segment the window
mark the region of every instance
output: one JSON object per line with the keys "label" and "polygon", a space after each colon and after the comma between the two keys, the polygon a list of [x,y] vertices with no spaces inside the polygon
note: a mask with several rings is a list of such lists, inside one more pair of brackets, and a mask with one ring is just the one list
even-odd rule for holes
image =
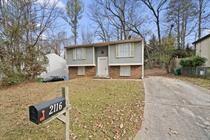
{"label": "window", "polygon": [[129,66],[120,66],[120,76],[131,76],[131,67]]}
{"label": "window", "polygon": [[77,75],[85,75],[85,67],[78,67]]}
{"label": "window", "polygon": [[76,60],[81,60],[86,59],[86,49],[84,48],[75,48],[73,51],[73,59]]}
{"label": "window", "polygon": [[116,57],[133,57],[134,55],[134,43],[127,43],[125,44],[120,44],[116,46]]}

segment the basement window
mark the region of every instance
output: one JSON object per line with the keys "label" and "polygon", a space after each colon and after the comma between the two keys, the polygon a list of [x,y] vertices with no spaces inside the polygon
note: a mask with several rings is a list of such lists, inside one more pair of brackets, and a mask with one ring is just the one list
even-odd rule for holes
{"label": "basement window", "polygon": [[85,67],[83,65],[82,67],[78,67],[77,75],[85,75]]}
{"label": "basement window", "polygon": [[131,67],[129,66],[120,66],[120,76],[131,76]]}

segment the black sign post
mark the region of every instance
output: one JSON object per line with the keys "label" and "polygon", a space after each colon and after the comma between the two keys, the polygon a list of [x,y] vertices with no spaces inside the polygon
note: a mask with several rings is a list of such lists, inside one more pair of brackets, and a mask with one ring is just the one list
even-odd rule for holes
{"label": "black sign post", "polygon": [[69,98],[68,87],[63,87],[62,90],[62,97],[56,98],[52,100],[38,104],[30,106],[29,107],[29,120],[36,124],[39,124],[43,122],[46,123],[48,123],[53,120],[57,118],[65,124],[65,140],[69,140],[69,109],[70,107],[69,102]]}

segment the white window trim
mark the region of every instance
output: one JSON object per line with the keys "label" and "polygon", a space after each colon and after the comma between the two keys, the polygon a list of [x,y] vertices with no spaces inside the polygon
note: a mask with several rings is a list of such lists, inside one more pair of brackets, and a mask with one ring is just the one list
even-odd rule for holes
{"label": "white window trim", "polygon": [[97,66],[94,64],[74,64],[76,65],[72,64],[74,65],[66,65],[71,67],[84,66]]}
{"label": "white window trim", "polygon": [[144,65],[141,63],[110,63],[109,66],[122,66],[135,65]]}

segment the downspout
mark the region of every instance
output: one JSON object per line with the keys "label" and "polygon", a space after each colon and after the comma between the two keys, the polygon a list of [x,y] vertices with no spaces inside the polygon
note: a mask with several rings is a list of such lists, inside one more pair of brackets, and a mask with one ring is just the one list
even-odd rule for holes
{"label": "downspout", "polygon": [[144,40],[143,38],[142,45],[142,77],[140,78],[144,79]]}
{"label": "downspout", "polygon": [[68,62],[67,58],[68,60],[67,53],[67,49],[68,48],[64,47],[64,58],[66,61],[66,71],[65,69],[66,73],[66,79],[64,80],[70,80],[70,76],[69,73],[70,75],[69,69]]}

